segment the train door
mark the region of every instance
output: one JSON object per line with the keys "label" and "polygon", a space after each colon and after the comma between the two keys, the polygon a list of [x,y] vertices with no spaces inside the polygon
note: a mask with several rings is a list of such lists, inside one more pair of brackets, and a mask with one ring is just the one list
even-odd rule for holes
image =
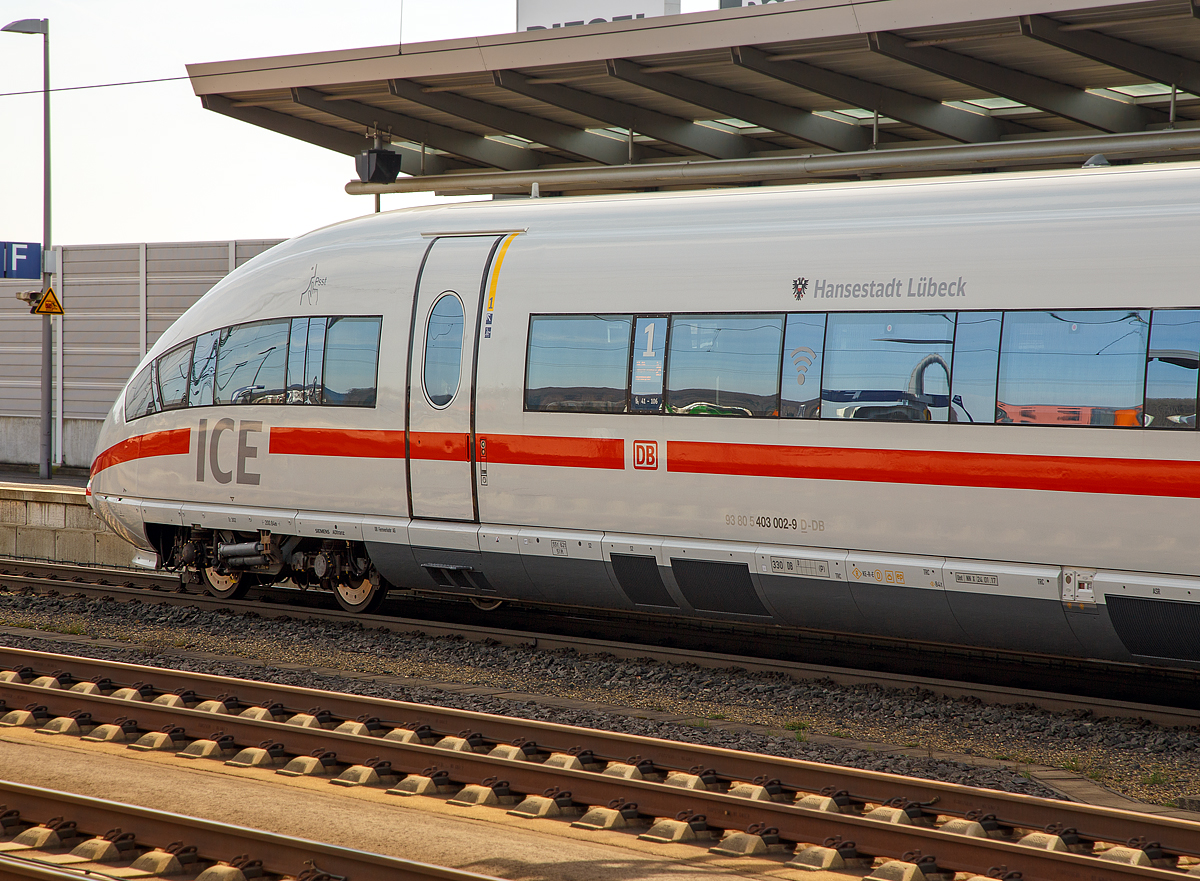
{"label": "train door", "polygon": [[474,481],[473,416],[477,322],[483,284],[499,236],[438,237],[430,246],[420,276],[414,306],[410,354],[407,411],[409,493],[412,516],[420,518],[478,521]]}

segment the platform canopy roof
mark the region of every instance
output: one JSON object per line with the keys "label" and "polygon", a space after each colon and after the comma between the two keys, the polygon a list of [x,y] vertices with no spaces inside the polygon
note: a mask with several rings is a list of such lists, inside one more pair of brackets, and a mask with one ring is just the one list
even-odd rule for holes
{"label": "platform canopy roof", "polygon": [[395,183],[348,183],[351,193],[422,191],[453,193],[554,192],[601,192],[1020,168],[1077,166],[1096,153],[1113,162],[1196,158],[1200,153],[1200,0],[796,0],[762,6],[457,40],[188,65],[194,91],[210,110],[353,157],[372,145],[374,135],[402,158]]}

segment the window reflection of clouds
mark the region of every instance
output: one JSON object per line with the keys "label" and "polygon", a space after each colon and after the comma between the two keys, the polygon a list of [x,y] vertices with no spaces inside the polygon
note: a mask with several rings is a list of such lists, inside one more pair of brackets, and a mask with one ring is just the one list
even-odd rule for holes
{"label": "window reflection of clouds", "polygon": [[[209,331],[166,352],[135,377],[126,392],[126,420],[130,420],[162,410],[229,404],[259,404],[294,403],[375,406],[377,391],[376,380],[382,319],[379,315],[278,319],[240,324]],[[330,335],[329,370],[325,371],[327,326]],[[329,373],[329,388],[323,387],[323,375]]]}
{"label": "window reflection of clouds", "polygon": [[996,389],[1002,312],[964,312],[958,314],[955,337],[952,377],[952,408],[951,422],[992,423],[995,419]]}
{"label": "window reflection of clouds", "polygon": [[827,327],[821,417],[894,421],[948,421],[949,373],[954,336],[954,313],[934,313],[870,313],[830,314]]}
{"label": "window reflection of clouds", "polygon": [[628,315],[575,315],[571,316],[535,316],[531,321],[526,380],[526,408],[532,410],[563,410],[577,412],[620,412],[624,411],[629,365],[629,352],[632,317]]}
{"label": "window reflection of clouds", "polygon": [[215,404],[271,403],[282,402],[284,390],[289,321],[273,321],[238,325],[229,329],[227,335],[223,334],[217,358]]}
{"label": "window reflection of clouds", "polygon": [[781,416],[794,418],[819,418],[820,412],[822,367],[826,318],[825,314],[791,313],[787,317],[784,345],[781,396]]}
{"label": "window reflection of clouds", "polygon": [[689,415],[776,416],[784,315],[689,315],[675,316],[672,322],[668,372],[668,412]]}
{"label": "window reflection of clouds", "polygon": [[189,407],[212,405],[214,401],[214,383],[218,345],[223,332],[216,330],[201,335],[197,338],[192,367],[192,373],[189,397]]}
{"label": "window reflection of clouds", "polygon": [[1200,310],[1157,310],[1153,313],[1146,371],[1146,407],[1143,420],[1145,426],[1157,429],[1193,429],[1196,424],[1198,364],[1200,360]]}
{"label": "window reflection of clouds", "polygon": [[152,385],[153,371],[153,364],[148,364],[129,384],[126,391],[125,406],[125,418],[127,422],[156,412]]}
{"label": "window reflection of clouds", "polygon": [[287,371],[287,403],[296,404],[305,403],[306,371],[306,359],[308,339],[309,317],[292,319],[289,341],[289,351]]}
{"label": "window reflection of clouds", "polygon": [[159,358],[157,364],[157,377],[159,385],[159,399],[163,410],[182,408],[188,406],[188,388],[190,380],[193,340],[185,344],[177,347]]}
{"label": "window reflection of clouds", "polygon": [[460,380],[463,338],[463,307],[457,296],[445,293],[435,304],[430,314],[427,328],[423,375],[424,386],[426,394],[435,407],[445,407],[452,401],[459,387]]}
{"label": "window reflection of clouds", "polygon": [[376,375],[381,319],[377,317],[331,318],[326,337],[323,384],[323,399],[326,404],[353,406],[374,406],[376,395]]}
{"label": "window reflection of clouds", "polygon": [[1126,426],[1139,424],[1142,404],[1149,312],[1125,310],[1014,312],[1005,315],[997,396],[998,421],[1055,424],[1117,425]]}

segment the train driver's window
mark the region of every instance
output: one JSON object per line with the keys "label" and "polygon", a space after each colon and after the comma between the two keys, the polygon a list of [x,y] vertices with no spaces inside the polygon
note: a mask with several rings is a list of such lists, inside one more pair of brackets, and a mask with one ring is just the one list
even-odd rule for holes
{"label": "train driver's window", "polygon": [[951,312],[920,313],[845,313],[829,315],[825,345],[821,413],[821,418],[914,422],[946,422],[949,418],[949,378],[956,316]]}
{"label": "train driver's window", "polygon": [[1196,425],[1198,368],[1200,364],[1200,309],[1152,311],[1149,350],[1147,357],[1144,426],[1156,429],[1194,429]]}
{"label": "train driver's window", "polygon": [[191,340],[186,344],[179,346],[160,357],[157,361],[156,371],[159,388],[159,399],[163,410],[179,409],[188,406],[188,394],[192,363],[192,356],[195,341]]}
{"label": "train driver's window", "polygon": [[449,406],[457,393],[460,383],[464,328],[464,308],[456,293],[446,292],[435,303],[430,313],[427,326],[423,367],[423,385],[427,399],[434,407],[439,409]]}
{"label": "train driver's window", "polygon": [[308,337],[309,317],[291,319],[286,376],[286,393],[285,402],[289,404],[306,404],[306,360]]}
{"label": "train driver's window", "polygon": [[214,401],[214,384],[218,347],[222,331],[215,330],[199,336],[196,341],[192,365],[189,398],[189,407],[213,405]]}
{"label": "train driver's window", "polygon": [[308,404],[322,404],[322,400],[325,340],[328,321],[328,317],[316,317],[309,319],[306,344],[305,369],[302,402]]}
{"label": "train driver's window", "polygon": [[525,409],[529,411],[620,413],[625,411],[629,369],[632,316],[582,314],[560,316],[534,315],[530,320],[525,389]]}
{"label": "train driver's window", "polygon": [[215,378],[215,404],[283,403],[289,321],[279,320],[236,325],[225,332],[219,346]]}
{"label": "train driver's window", "polygon": [[1065,310],[1057,311],[1005,312],[997,393],[997,422],[1079,426],[1107,426],[1132,427],[1141,425],[1150,312],[1146,310]]}
{"label": "train driver's window", "polygon": [[1001,312],[960,312],[957,317],[952,374],[950,422],[993,424],[996,417],[996,389],[1002,316]]}
{"label": "train driver's window", "polygon": [[376,403],[377,371],[380,339],[381,317],[337,317],[329,319],[325,344],[323,402],[328,405],[373,407]]}
{"label": "train driver's window", "polygon": [[127,388],[126,393],[124,410],[126,422],[151,414],[157,411],[153,386],[153,362],[136,375]]}
{"label": "train driver's window", "polygon": [[769,417],[779,415],[779,386],[784,316],[779,314],[730,314],[726,315],[675,315],[672,320],[667,368],[667,413],[679,415]]}
{"label": "train driver's window", "polygon": [[781,416],[788,418],[820,418],[822,362],[826,319],[825,313],[808,314],[803,313],[787,315],[782,365],[781,386]]}

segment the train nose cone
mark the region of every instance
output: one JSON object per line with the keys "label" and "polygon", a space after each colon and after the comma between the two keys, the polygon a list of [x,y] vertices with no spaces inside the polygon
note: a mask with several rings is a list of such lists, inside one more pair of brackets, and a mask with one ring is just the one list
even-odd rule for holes
{"label": "train nose cone", "polygon": [[130,456],[130,446],[137,443],[122,420],[123,393],[109,412],[101,428],[94,451],[87,493],[87,500],[92,509],[108,528],[125,540],[142,549],[150,549],[143,532],[139,509],[136,504],[137,490],[135,483],[136,455]]}

